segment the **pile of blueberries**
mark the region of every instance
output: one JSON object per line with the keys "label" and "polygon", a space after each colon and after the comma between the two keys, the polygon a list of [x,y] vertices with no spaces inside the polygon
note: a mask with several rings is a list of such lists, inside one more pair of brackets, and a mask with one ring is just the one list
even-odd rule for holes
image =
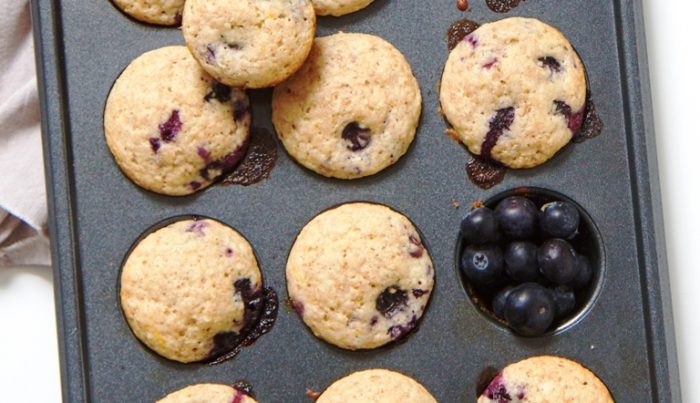
{"label": "pile of blueberries", "polygon": [[567,201],[551,201],[543,204],[539,210],[530,198],[522,196],[511,196],[500,201],[495,208],[478,207],[470,211],[461,221],[462,250],[460,260],[460,269],[476,296],[491,298],[491,311],[516,333],[525,336],[537,336],[543,334],[574,313],[577,307],[577,293],[587,288],[593,276],[593,271],[589,258],[574,250],[570,242],[579,235],[580,214],[577,207]]}

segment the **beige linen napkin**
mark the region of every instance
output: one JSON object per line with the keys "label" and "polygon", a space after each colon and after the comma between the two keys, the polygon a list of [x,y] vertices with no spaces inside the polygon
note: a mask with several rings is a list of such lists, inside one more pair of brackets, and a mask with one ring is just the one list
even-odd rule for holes
{"label": "beige linen napkin", "polygon": [[50,265],[50,256],[46,234],[47,212],[37,90],[32,33],[28,0],[1,0],[0,5],[0,266],[32,264]]}

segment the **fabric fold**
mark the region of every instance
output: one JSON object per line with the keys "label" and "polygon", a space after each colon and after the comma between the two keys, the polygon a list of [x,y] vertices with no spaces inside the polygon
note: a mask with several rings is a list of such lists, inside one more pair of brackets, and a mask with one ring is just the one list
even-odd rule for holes
{"label": "fabric fold", "polygon": [[29,0],[0,1],[0,221],[0,266],[33,264],[44,265],[50,264],[49,246],[45,228],[47,224],[47,207],[41,136],[38,94],[29,4]]}

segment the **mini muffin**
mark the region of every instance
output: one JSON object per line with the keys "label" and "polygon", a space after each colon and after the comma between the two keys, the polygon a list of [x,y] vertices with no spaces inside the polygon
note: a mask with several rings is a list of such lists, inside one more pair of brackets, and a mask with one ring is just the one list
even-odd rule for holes
{"label": "mini muffin", "polygon": [[315,335],[336,346],[351,350],[376,348],[403,337],[415,328],[429,300],[434,282],[434,271],[431,259],[412,223],[404,216],[384,206],[366,203],[349,203],[323,212],[306,225],[297,237],[287,261],[286,274],[289,296],[296,311]]}
{"label": "mini muffin", "polygon": [[174,392],[157,401],[156,403],[257,403],[257,401],[242,391],[226,385],[214,384],[196,384],[184,388]]}
{"label": "mini muffin", "polygon": [[312,0],[315,10],[317,15],[325,16],[329,15],[334,16],[339,16],[351,13],[357,11],[366,7],[374,1],[372,0]]}
{"label": "mini muffin", "polygon": [[206,71],[219,81],[230,86],[246,88],[261,88],[274,86],[289,77],[301,66],[308,55],[312,45],[316,27],[316,18],[311,0],[188,0],[185,5],[182,28],[185,40],[192,53]]}
{"label": "mini muffin", "polygon": [[166,195],[187,195],[209,186],[222,173],[232,170],[243,156],[248,141],[250,122],[249,102],[245,92],[220,85],[202,69],[184,46],[171,46],[147,52],[131,62],[114,84],[107,101],[104,118],[104,127],[107,144],[117,163],[126,176],[143,188]]}
{"label": "mini muffin", "polygon": [[457,137],[475,154],[512,168],[529,168],[544,163],[569,142],[574,134],[581,128],[586,100],[586,80],[584,66],[569,41],[556,29],[538,20],[514,17],[483,25],[463,39],[450,54],[445,67],[440,88],[440,98],[443,114],[453,127]]}
{"label": "mini muffin", "polygon": [[135,336],[162,357],[185,363],[213,359],[235,348],[260,316],[262,288],[261,274],[251,246],[243,237],[230,227],[210,219],[185,219],[166,226],[146,236],[132,250],[122,268],[120,295],[123,312]]}
{"label": "mini muffin", "polygon": [[172,26],[181,24],[183,8],[185,0],[113,0],[117,7],[134,18],[143,22],[160,25]]}
{"label": "mini muffin", "polygon": [[564,358],[552,356],[536,356],[507,366],[493,379],[486,389],[478,399],[478,403],[523,402],[554,403],[564,402],[587,403],[597,403],[614,402],[605,385],[589,370],[575,362]]}
{"label": "mini muffin", "polygon": [[353,373],[335,382],[322,393],[316,403],[345,403],[352,402],[375,403],[437,403],[436,399],[419,383],[413,379],[400,373],[383,369],[373,369]]}
{"label": "mini muffin", "polygon": [[414,138],[421,111],[421,96],[418,84],[406,59],[393,45],[376,36],[354,33],[340,33],[317,39],[308,60],[294,76],[274,90],[272,105],[272,119],[279,138],[290,155],[302,165],[324,176],[346,179],[358,178],[374,174],[395,163],[408,149]]}

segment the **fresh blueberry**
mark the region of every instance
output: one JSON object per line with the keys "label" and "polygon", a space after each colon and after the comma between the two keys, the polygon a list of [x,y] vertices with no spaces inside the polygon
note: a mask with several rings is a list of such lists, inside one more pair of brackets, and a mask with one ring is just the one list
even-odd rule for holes
{"label": "fresh blueberry", "polygon": [[537,280],[539,274],[537,256],[537,247],[534,243],[522,241],[514,241],[507,245],[504,250],[504,254],[505,270],[508,276],[513,280],[519,283],[529,282]]}
{"label": "fresh blueberry", "polygon": [[504,312],[506,321],[509,327],[518,334],[525,336],[536,336],[541,335],[547,331],[553,322],[555,310],[553,300],[551,294],[547,289],[536,283],[524,283],[512,290],[507,299]]}
{"label": "fresh blueberry", "polygon": [[390,318],[398,311],[405,306],[408,300],[408,293],[397,286],[389,286],[376,298],[375,305],[376,309],[383,314],[386,318]]}
{"label": "fresh blueberry", "polygon": [[589,259],[585,256],[577,253],[576,257],[575,264],[577,268],[577,274],[575,278],[568,285],[577,290],[585,288],[590,282],[593,276],[593,271],[592,266]]}
{"label": "fresh blueberry", "polygon": [[549,288],[555,305],[555,318],[558,319],[564,318],[573,313],[576,305],[576,301],[575,294],[572,288],[568,286],[559,286]]}
{"label": "fresh blueberry", "polygon": [[461,260],[461,270],[468,279],[478,285],[485,285],[490,284],[498,280],[501,276],[503,269],[503,256],[500,247],[493,245],[485,245],[481,246],[471,245],[464,249]]}
{"label": "fresh blueberry", "polygon": [[497,317],[501,319],[505,319],[504,313],[507,299],[510,294],[514,288],[513,286],[506,286],[497,293],[494,297],[492,303],[492,310]]}
{"label": "fresh blueberry", "polygon": [[575,279],[578,273],[578,266],[575,264],[576,260],[574,250],[568,242],[562,239],[554,238],[546,241],[538,248],[538,261],[540,271],[544,277],[556,284],[561,285],[567,284]]}
{"label": "fresh blueberry", "polygon": [[470,211],[462,220],[460,226],[461,234],[464,240],[469,244],[483,244],[497,241],[498,237],[498,227],[491,208],[481,207]]}
{"label": "fresh blueberry", "polygon": [[577,233],[580,221],[580,215],[578,210],[573,204],[563,201],[555,201],[542,206],[539,219],[540,230],[546,235],[550,237],[557,238],[570,239],[574,237]]}
{"label": "fresh blueberry", "polygon": [[538,211],[534,203],[525,197],[517,196],[513,196],[505,199],[498,203],[494,211],[494,215],[498,224],[498,226],[502,234],[511,239],[526,239],[534,234],[537,222]]}

